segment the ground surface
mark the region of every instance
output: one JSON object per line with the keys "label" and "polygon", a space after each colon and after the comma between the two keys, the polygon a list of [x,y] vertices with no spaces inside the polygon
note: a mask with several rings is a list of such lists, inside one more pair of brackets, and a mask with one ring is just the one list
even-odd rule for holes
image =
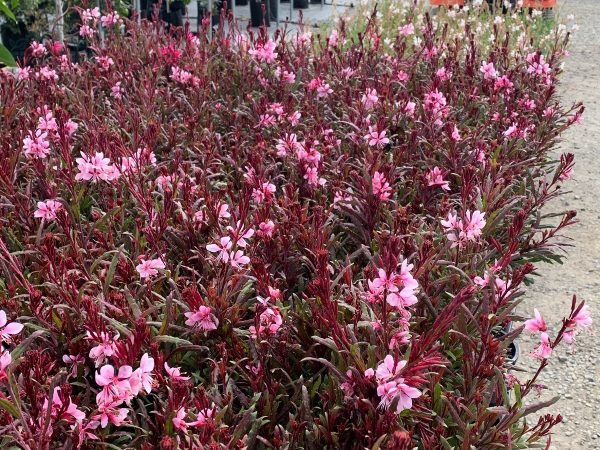
{"label": "ground surface", "polygon": [[[572,295],[575,294],[589,304],[595,323],[591,331],[578,336],[576,346],[557,349],[548,369],[540,380],[550,387],[542,396],[543,400],[560,394],[561,400],[550,409],[562,414],[565,419],[563,424],[556,427],[552,448],[556,450],[583,450],[600,449],[600,364],[598,357],[600,346],[600,240],[598,233],[600,229],[600,114],[600,0],[559,0],[561,18],[573,13],[579,28],[573,38],[560,91],[564,102],[584,101],[586,108],[583,123],[573,128],[565,135],[559,151],[575,153],[576,159],[574,178],[566,185],[572,192],[555,201],[547,210],[557,212],[567,209],[577,209],[579,222],[566,233],[574,240],[575,247],[570,249],[564,265],[540,266],[538,272],[541,276],[527,294],[521,313],[532,314],[534,306],[540,310],[555,333],[561,319],[569,310]],[[520,365],[533,369],[532,360],[526,355],[534,346],[532,338],[524,338]]]}

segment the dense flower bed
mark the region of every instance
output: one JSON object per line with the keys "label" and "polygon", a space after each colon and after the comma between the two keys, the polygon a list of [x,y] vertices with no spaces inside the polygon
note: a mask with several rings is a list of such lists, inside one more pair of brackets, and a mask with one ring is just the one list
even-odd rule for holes
{"label": "dense flower bed", "polygon": [[[573,222],[574,212],[564,213],[557,226],[548,227],[540,209],[572,174],[573,155],[550,161],[549,152],[563,131],[581,118],[581,105],[565,108],[555,98],[565,42],[557,40],[550,55],[509,47],[500,36],[484,53],[467,29],[464,39],[451,38],[424,16],[416,28],[399,34],[384,48],[374,25],[356,40],[347,39],[343,27],[323,41],[306,34],[244,37],[233,27],[212,39],[167,33],[152,25],[138,25],[85,11],[83,32],[95,50],[89,61],[73,64],[58,43],[33,44],[17,77],[3,73],[0,85],[0,335],[4,349],[0,361],[1,448],[309,448],[522,448],[546,440],[558,417],[546,416],[528,425],[520,419],[545,405],[524,407],[521,399],[535,392],[537,374],[512,375],[507,348],[525,326],[506,332],[515,315],[521,286],[539,260],[558,260],[556,234]],[[551,333],[539,313],[524,325],[542,339],[534,354],[543,370],[554,347],[591,323],[586,306],[575,301],[558,333]],[[95,32],[98,20],[106,27],[102,46]]]}

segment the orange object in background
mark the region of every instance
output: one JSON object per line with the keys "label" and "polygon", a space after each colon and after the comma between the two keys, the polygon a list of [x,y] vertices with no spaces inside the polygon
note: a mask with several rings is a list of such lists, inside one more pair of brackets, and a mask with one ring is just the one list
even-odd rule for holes
{"label": "orange object in background", "polygon": [[523,5],[524,7],[537,8],[549,8],[556,7],[557,1],[558,0],[524,0]]}
{"label": "orange object in background", "polygon": [[460,5],[464,5],[464,0],[429,0],[431,5],[434,6],[447,6]]}

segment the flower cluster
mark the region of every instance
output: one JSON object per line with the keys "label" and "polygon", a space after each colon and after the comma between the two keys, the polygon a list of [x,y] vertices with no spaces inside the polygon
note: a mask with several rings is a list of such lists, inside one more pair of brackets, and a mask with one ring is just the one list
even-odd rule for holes
{"label": "flower cluster", "polygon": [[[547,332],[548,327],[546,322],[538,310],[534,308],[534,317],[525,321],[524,326],[525,330],[534,333],[540,333],[540,343],[533,352],[532,355],[536,358],[543,360],[547,359],[551,356],[553,348],[561,341],[557,339],[552,342]],[[560,334],[561,339],[568,344],[573,344],[575,340],[576,329],[586,328],[592,325],[592,319],[587,305],[583,305],[575,311],[568,320],[566,320]]]}

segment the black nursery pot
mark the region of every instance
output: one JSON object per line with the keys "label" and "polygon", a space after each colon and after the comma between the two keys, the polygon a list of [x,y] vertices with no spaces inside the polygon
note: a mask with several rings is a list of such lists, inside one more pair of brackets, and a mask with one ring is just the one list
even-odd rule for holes
{"label": "black nursery pot", "polygon": [[307,9],[309,6],[309,1],[307,0],[293,0],[293,7],[299,9]]}
{"label": "black nursery pot", "polygon": [[[268,0],[264,2],[264,3],[259,0],[250,0],[250,6],[251,22],[253,27],[259,27],[264,25],[268,27],[270,24],[270,20],[269,5]],[[263,14],[263,4],[265,5],[265,11]]]}
{"label": "black nursery pot", "polygon": [[235,5],[238,6],[247,6],[248,4],[248,0],[235,0]]}

